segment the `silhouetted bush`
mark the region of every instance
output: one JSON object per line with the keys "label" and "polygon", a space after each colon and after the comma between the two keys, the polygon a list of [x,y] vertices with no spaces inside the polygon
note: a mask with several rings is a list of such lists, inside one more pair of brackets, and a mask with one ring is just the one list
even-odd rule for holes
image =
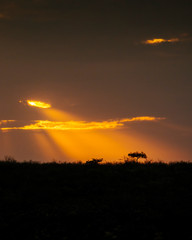
{"label": "silhouetted bush", "polygon": [[102,159],[104,158],[96,159],[98,158],[94,158],[91,160],[86,161],[86,164],[91,165],[97,165],[104,160]]}
{"label": "silhouetted bush", "polygon": [[9,155],[5,155],[4,157],[4,161],[7,162],[12,163],[16,163],[16,160],[14,159],[15,158]]}
{"label": "silhouetted bush", "polygon": [[128,156],[132,158],[136,159],[137,162],[139,158],[143,158],[147,159],[147,155],[143,152],[132,152],[134,153],[129,153]]}

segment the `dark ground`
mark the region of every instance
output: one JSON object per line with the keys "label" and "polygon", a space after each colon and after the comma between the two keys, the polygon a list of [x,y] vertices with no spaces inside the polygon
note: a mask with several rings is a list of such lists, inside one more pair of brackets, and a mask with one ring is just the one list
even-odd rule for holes
{"label": "dark ground", "polygon": [[192,214],[192,163],[186,163],[182,162],[169,164],[157,163],[142,164],[131,162],[123,164],[103,164],[99,165],[83,164],[60,164],[52,163],[48,164],[26,163],[6,162],[0,161],[0,239],[48,240],[86,239],[92,240],[113,239],[148,240],[152,239],[157,240],[180,239],[187,240],[192,238],[192,228],[191,224]]}

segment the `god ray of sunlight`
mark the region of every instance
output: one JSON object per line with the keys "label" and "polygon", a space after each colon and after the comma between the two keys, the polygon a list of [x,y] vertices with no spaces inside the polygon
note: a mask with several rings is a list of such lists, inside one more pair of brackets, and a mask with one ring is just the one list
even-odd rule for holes
{"label": "god ray of sunlight", "polygon": [[[131,122],[153,122],[165,119],[161,117],[147,116],[134,117],[130,118],[113,119],[101,121],[82,121],[79,117],[64,111],[53,108],[50,108],[52,105],[46,105],[46,103],[38,101],[34,101],[30,106],[26,99],[25,101],[20,102],[26,105],[37,108],[37,112],[42,115],[42,119],[49,119],[47,120],[26,120],[21,121],[15,120],[0,120],[0,129],[2,133],[17,130],[26,132],[27,130],[33,132],[28,137],[33,137],[34,141],[37,145],[41,155],[46,159],[52,158],[63,159],[65,156],[69,161],[80,160],[85,160],[94,156],[99,158],[104,157],[110,160],[118,159],[122,154],[126,155],[127,149],[138,149],[138,146],[142,147],[142,143],[138,143],[139,138],[135,139],[133,135],[129,132],[129,136],[123,137],[122,131],[115,132],[114,130],[126,129]],[[43,110],[46,106],[51,106],[48,108]],[[146,148],[146,143],[142,149],[142,150]],[[150,148],[152,145],[150,142]],[[6,135],[8,134],[4,134],[2,136]]]}

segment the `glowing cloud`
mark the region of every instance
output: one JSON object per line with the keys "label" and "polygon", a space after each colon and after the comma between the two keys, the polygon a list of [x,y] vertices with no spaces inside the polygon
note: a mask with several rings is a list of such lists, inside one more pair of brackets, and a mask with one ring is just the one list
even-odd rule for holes
{"label": "glowing cloud", "polygon": [[48,109],[46,108],[51,108],[51,105],[50,104],[39,101],[31,100],[26,100],[24,101],[19,101],[21,104],[23,102],[30,106],[39,108]]}
{"label": "glowing cloud", "polygon": [[69,121],[63,122],[51,121],[45,120],[47,121],[42,120],[38,120],[31,124],[30,125],[26,125],[21,127],[16,127],[0,128],[3,130],[19,129],[24,130],[40,130],[38,129],[47,130],[84,130],[99,129],[103,129],[116,128],[120,126],[123,126],[123,124],[117,121],[111,121],[95,122],[75,121]]}
{"label": "glowing cloud", "polygon": [[160,39],[155,39],[147,40],[142,43],[150,45],[155,45],[163,43],[170,43],[177,42],[180,40],[178,38],[166,39],[158,38]]}
{"label": "glowing cloud", "polygon": [[104,129],[113,129],[125,126],[125,123],[128,122],[149,121],[155,121],[165,119],[163,118],[146,116],[142,116],[140,117],[130,118],[126,118],[118,120],[111,120],[98,122],[92,121],[94,122],[78,121],[66,121],[62,122],[45,120],[37,120],[32,122],[34,123],[26,125],[17,127],[15,126],[8,127],[4,127],[0,128],[2,130],[12,130],[16,129],[25,130],[58,130],[62,131],[69,130],[83,130]]}
{"label": "glowing cloud", "polygon": [[130,122],[145,121],[156,121],[165,119],[166,118],[158,117],[144,116],[139,117],[129,118],[121,119],[120,122]]}

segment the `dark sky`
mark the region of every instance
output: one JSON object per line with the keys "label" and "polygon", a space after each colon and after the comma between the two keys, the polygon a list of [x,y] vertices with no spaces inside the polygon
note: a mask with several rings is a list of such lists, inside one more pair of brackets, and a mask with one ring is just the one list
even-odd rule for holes
{"label": "dark sky", "polygon": [[[176,160],[191,160],[192,120],[191,104],[192,100],[192,1],[163,1],[151,0],[147,1],[109,0],[95,1],[55,0],[1,1],[0,6],[0,94],[1,98],[0,107],[0,120],[40,120],[39,112],[33,109],[28,109],[17,102],[21,99],[35,99],[51,103],[53,107],[78,116],[80,120],[91,121],[99,121],[146,116],[165,117],[166,119],[157,123],[132,124],[128,129],[120,130],[131,140],[130,134],[138,137],[138,142],[133,149],[127,143],[127,151],[146,150],[155,158],[163,158],[167,160],[173,155]],[[0,133],[0,141],[3,145],[0,155],[10,154],[20,159],[33,157],[38,159],[40,155],[31,155],[30,144],[27,149],[24,144],[32,133],[11,131],[7,133]],[[151,39],[166,39],[164,43],[149,45],[144,42]],[[12,148],[5,144],[5,134],[14,139],[18,139],[17,143],[13,140]],[[149,140],[156,143],[156,150],[152,150],[143,143]],[[170,43],[170,39],[178,39]],[[161,143],[165,146],[161,148]]]}

